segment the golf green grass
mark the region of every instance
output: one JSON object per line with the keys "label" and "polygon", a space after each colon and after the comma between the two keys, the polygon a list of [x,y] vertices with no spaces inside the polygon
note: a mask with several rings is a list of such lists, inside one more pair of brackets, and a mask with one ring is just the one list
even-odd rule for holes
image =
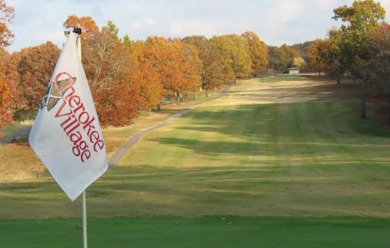
{"label": "golf green grass", "polygon": [[[390,224],[388,220],[361,218],[314,218],[280,217],[259,218],[247,217],[231,217],[201,217],[187,218],[177,217],[129,218],[89,219],[89,247],[109,247],[122,248],[135,247],[139,248],[160,247],[193,248],[202,247],[206,248],[223,247],[231,248],[242,247],[248,248],[269,247],[286,247],[347,248],[345,247],[362,248],[370,247],[383,248],[388,247],[390,242]],[[33,247],[46,248],[57,248],[82,247],[80,220],[74,219],[64,220],[24,221],[0,222],[0,234],[6,231],[7,235],[1,235],[0,246],[10,248],[29,248]]]}
{"label": "golf green grass", "polygon": [[[118,164],[87,189],[89,225],[89,242],[91,247],[198,247],[388,247],[390,226],[390,129],[385,128],[375,115],[375,106],[369,105],[369,119],[359,119],[359,101],[353,93],[357,86],[352,84],[338,85],[323,81],[308,80],[297,77],[274,77],[241,81],[225,97],[200,105],[174,122],[145,136]],[[81,221],[81,201],[70,202],[47,173],[33,181],[0,183],[0,247],[26,247],[77,247],[81,240],[81,232],[78,227]],[[44,233],[51,233],[49,241]]]}

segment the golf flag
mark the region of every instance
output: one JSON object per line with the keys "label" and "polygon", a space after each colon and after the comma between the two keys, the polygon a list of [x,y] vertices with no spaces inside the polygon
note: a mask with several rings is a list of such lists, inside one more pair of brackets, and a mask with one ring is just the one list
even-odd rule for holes
{"label": "golf flag", "polygon": [[70,32],[52,75],[48,88],[36,117],[29,136],[29,142],[33,150],[42,161],[58,184],[73,202],[86,188],[107,171],[108,167],[106,148],[98,118],[80,57],[77,44],[78,34]]}

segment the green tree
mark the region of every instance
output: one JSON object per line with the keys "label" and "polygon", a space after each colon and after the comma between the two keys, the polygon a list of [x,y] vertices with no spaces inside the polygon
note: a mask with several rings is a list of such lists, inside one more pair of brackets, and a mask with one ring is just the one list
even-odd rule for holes
{"label": "green tree", "polygon": [[384,19],[385,15],[385,9],[380,4],[380,3],[373,0],[365,0],[363,1],[354,1],[351,7],[346,5],[334,9],[334,19],[337,20],[341,19],[343,23],[340,31],[334,32],[333,39],[337,38],[336,41],[339,45],[343,62],[345,63],[339,65],[344,67],[345,69],[349,69],[363,81],[363,88],[361,100],[361,118],[367,118],[366,110],[367,90],[367,86],[369,78],[362,68],[366,67],[366,55],[362,48],[363,44],[371,32],[380,25],[380,21]]}
{"label": "green tree", "polygon": [[365,41],[363,45],[362,50],[359,57],[358,56],[359,61],[360,69],[366,77],[366,81],[367,80],[374,84],[378,84],[382,87],[384,92],[388,95],[388,125],[390,125],[390,25],[386,23],[382,23],[380,27],[375,28],[375,29]]}

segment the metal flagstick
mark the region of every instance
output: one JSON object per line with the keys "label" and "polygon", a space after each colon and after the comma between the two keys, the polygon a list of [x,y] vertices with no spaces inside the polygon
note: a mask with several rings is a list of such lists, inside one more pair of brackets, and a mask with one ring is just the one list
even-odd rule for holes
{"label": "metal flagstick", "polygon": [[82,194],[82,204],[83,222],[83,248],[87,248],[87,220],[86,203],[86,191],[84,190]]}
{"label": "metal flagstick", "polygon": [[[83,225],[83,248],[87,248],[87,217],[86,198],[86,190],[84,190],[82,194],[82,207]],[[81,26],[77,24],[74,28],[73,31],[73,32],[78,34],[77,43],[78,50],[80,61],[81,59]]]}

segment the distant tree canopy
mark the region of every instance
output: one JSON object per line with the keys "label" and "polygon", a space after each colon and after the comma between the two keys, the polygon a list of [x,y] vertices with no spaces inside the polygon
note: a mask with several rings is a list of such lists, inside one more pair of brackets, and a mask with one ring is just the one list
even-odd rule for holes
{"label": "distant tree canopy", "polygon": [[280,72],[287,69],[287,68],[294,67],[304,67],[306,64],[306,62],[302,62],[303,60],[299,51],[290,47],[286,44],[285,44],[280,47],[276,47],[270,46],[269,49],[269,64],[272,69],[278,71],[276,72]]}

